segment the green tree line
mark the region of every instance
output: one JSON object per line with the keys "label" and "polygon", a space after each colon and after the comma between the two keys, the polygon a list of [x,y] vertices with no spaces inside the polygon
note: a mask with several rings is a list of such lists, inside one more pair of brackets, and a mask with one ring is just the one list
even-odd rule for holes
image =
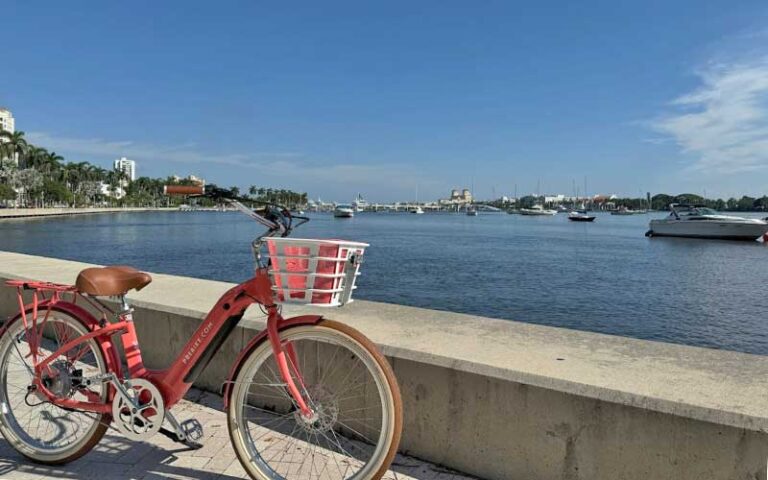
{"label": "green tree line", "polygon": [[[663,211],[668,210],[669,205],[673,203],[705,206],[720,211],[768,211],[768,196],[757,197],[743,196],[739,199],[735,198],[721,199],[710,199],[694,194],[671,195],[667,194],[658,194],[651,197],[650,209]],[[515,205],[498,200],[483,203],[502,208],[514,207],[519,208],[529,208],[537,204],[545,204],[543,196],[528,195],[519,198]],[[618,198],[610,200],[615,208],[625,207],[635,210],[645,210],[649,208],[647,198]],[[588,201],[587,206],[591,208],[603,208],[598,205]],[[566,203],[566,206],[573,206]]]}
{"label": "green tree line", "polygon": [[[175,206],[185,202],[184,198],[168,197],[163,194],[163,186],[168,185],[190,185],[195,183],[187,179],[139,177],[133,181],[129,180],[122,171],[102,168],[87,162],[66,162],[63,156],[28,142],[23,131],[11,132],[0,130],[0,204],[17,201],[20,206],[33,207],[69,206],[73,207],[92,206],[115,206],[148,207]],[[283,204],[292,208],[307,204],[307,194],[294,192],[290,190],[266,188],[251,186],[249,190],[250,197],[256,201],[269,201]],[[213,203],[205,199],[197,199],[198,204],[207,205]],[[239,187],[231,187],[232,191],[239,195]],[[122,190],[123,195],[117,195]]]}
{"label": "green tree line", "polygon": [[[741,198],[715,199],[704,198],[700,195],[687,193],[677,195],[661,194],[657,194],[651,197],[651,209],[658,210],[667,210],[670,203],[675,203],[697,205],[702,205],[716,210],[725,211],[763,211],[768,210],[768,196],[757,197],[743,196]],[[646,198],[620,198],[612,200],[617,206],[623,206],[635,209],[648,209],[648,202]]]}

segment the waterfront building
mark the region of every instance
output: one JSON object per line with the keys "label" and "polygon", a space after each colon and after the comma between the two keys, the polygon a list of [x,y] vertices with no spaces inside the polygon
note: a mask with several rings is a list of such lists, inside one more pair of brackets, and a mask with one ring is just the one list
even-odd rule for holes
{"label": "waterfront building", "polygon": [[565,202],[567,197],[565,195],[561,194],[557,194],[557,195],[544,196],[544,200],[543,200],[545,204],[560,204]]}
{"label": "waterfront building", "polygon": [[205,185],[205,179],[204,179],[195,175],[191,174],[183,178],[177,175],[172,175],[171,178],[174,182],[179,182],[183,181],[190,182],[197,185]]}
{"label": "waterfront building", "polygon": [[472,194],[470,190],[465,188],[461,192],[457,189],[453,189],[451,192],[450,198],[445,199],[441,199],[437,202],[441,205],[448,206],[459,206],[469,204],[471,204],[473,200]]}
{"label": "waterfront building", "polygon": [[107,197],[118,199],[118,200],[122,198],[126,195],[125,189],[121,186],[117,186],[113,191],[110,184],[104,182],[100,182],[99,186],[99,190],[101,194]]}
{"label": "waterfront building", "polygon": [[[6,108],[0,106],[0,130],[6,131],[11,133],[15,133],[15,120],[13,116],[11,111]],[[18,165],[18,155],[14,155],[14,162]],[[0,142],[4,142],[4,139],[0,138]]]}
{"label": "waterfront building", "polygon": [[15,121],[11,111],[6,108],[0,107],[0,129],[13,133],[15,132]]}
{"label": "waterfront building", "polygon": [[186,179],[189,181],[199,185],[205,185],[205,179],[196,176],[192,174],[190,174]]}
{"label": "waterfront building", "polygon": [[113,165],[115,170],[123,171],[130,181],[134,181],[136,178],[136,166],[135,161],[128,159],[125,157],[121,157],[120,159],[116,159]]}

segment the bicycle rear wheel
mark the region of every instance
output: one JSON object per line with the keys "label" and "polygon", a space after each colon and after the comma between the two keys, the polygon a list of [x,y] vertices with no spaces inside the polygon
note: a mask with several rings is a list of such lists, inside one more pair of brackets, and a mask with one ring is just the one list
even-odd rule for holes
{"label": "bicycle rear wheel", "polygon": [[[77,318],[61,311],[52,311],[40,335],[26,329],[20,318],[14,319],[0,339],[0,431],[12,447],[35,462],[47,464],[62,464],[75,460],[89,451],[98,443],[105,433],[110,419],[106,415],[63,409],[46,401],[28,388],[34,381],[34,367],[30,346],[39,343],[38,361],[42,360],[68,342],[89,332],[88,328]],[[49,390],[58,396],[83,401],[88,400],[87,395],[105,400],[108,392],[105,384],[96,384],[86,387],[80,384],[78,379],[106,373],[106,362],[98,343],[91,339],[63,353],[51,363],[49,372],[42,377]]]}
{"label": "bicycle rear wheel", "polygon": [[372,342],[351,327],[333,321],[325,320],[316,325],[294,327],[279,333],[282,345],[292,345],[295,353],[291,362],[291,370],[300,372],[295,381],[305,400],[314,412],[313,419],[304,419],[287,390],[279,373],[270,342],[264,340],[246,359],[235,378],[228,407],[228,425],[234,448],[242,465],[253,478],[261,480],[278,480],[301,478],[337,480],[348,479],[362,480],[379,479],[387,470],[397,450],[402,426],[402,407],[399,389],[390,366]]}

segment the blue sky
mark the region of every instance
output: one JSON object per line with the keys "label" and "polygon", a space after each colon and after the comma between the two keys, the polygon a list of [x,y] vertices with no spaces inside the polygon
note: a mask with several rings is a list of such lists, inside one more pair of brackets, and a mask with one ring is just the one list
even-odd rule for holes
{"label": "blue sky", "polygon": [[532,191],[569,193],[587,177],[589,193],[696,192],[711,195],[768,194],[768,4],[764,1],[510,2],[445,0],[413,2],[257,2],[253,1],[3,2],[4,47],[0,80],[0,104],[8,107],[32,140],[75,161],[85,160],[106,166],[121,154],[137,160],[140,175],[196,174],[223,185],[263,185],[301,190],[328,200],[350,200],[357,191],[379,201],[414,198],[418,186],[421,201],[445,196],[450,188],[474,185],[478,197]]}

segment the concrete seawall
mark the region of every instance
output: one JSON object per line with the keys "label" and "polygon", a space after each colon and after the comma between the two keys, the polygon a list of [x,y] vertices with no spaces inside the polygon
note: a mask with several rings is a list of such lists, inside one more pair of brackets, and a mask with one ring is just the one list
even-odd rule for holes
{"label": "concrete seawall", "polygon": [[[415,456],[491,480],[584,479],[766,479],[768,441],[768,357],[667,344],[360,300],[340,310],[319,310],[327,316],[354,326],[374,340],[391,360],[402,388],[406,417],[401,448]],[[150,367],[165,367],[176,355],[212,305],[231,284],[158,274],[150,287],[131,295],[145,358]],[[9,278],[43,279],[71,284],[83,263],[0,252],[0,281]],[[253,308],[201,377],[197,386],[218,392],[237,353],[265,322],[260,312]],[[14,291],[0,288],[0,315],[6,317],[16,309]],[[303,308],[285,308],[286,316],[311,311]]]}
{"label": "concrete seawall", "polygon": [[157,211],[178,211],[178,208],[139,208],[127,207],[125,208],[34,208],[26,209],[22,208],[6,209],[0,209],[0,220],[5,219],[38,217],[65,216],[91,214],[118,213],[134,212]]}

